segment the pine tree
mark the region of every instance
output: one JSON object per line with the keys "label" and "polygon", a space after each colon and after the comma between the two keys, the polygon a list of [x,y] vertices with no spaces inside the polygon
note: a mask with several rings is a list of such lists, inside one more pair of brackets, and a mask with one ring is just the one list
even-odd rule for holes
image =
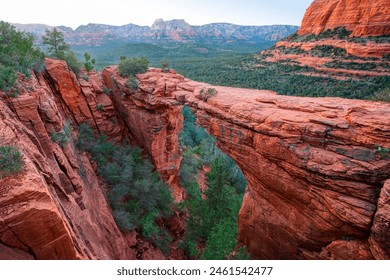
{"label": "pine tree", "polygon": [[65,57],[66,53],[70,51],[70,45],[65,42],[64,35],[64,34],[55,28],[51,30],[47,29],[45,30],[45,34],[42,38],[45,45],[48,45],[48,49],[49,55],[59,59],[65,59]]}

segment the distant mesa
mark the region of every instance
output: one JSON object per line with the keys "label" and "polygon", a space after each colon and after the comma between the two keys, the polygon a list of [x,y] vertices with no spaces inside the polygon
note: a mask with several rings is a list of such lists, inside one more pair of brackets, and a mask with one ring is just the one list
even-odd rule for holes
{"label": "distant mesa", "polygon": [[[186,41],[195,41],[201,39],[235,40],[276,41],[289,35],[296,32],[299,26],[285,25],[257,26],[243,26],[227,23],[214,23],[198,26],[192,26],[182,19],[176,19],[165,21],[162,19],[158,19],[150,26],[141,26],[133,24],[129,24],[121,26],[116,26],[101,24],[89,24],[80,26],[74,30],[71,28],[62,26],[57,28],[64,33],[66,39],[72,45],[98,45],[107,40],[146,41],[162,39],[181,42]],[[44,34],[45,29],[54,27],[41,24],[13,24],[19,30],[33,33],[38,39]]]}

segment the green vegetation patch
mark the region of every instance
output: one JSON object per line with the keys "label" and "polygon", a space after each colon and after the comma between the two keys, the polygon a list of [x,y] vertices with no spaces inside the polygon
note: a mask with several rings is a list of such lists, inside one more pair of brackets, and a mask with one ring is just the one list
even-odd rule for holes
{"label": "green vegetation patch", "polygon": [[374,63],[370,62],[361,63],[335,60],[324,64],[326,67],[333,68],[340,68],[350,70],[360,70],[365,71],[363,70],[371,71],[375,71],[377,67],[378,66]]}
{"label": "green vegetation patch", "polygon": [[312,56],[321,57],[346,57],[347,55],[347,53],[345,49],[337,47],[335,47],[331,45],[318,45],[320,46],[316,46],[312,49],[311,49],[310,53]]}
{"label": "green vegetation patch", "polygon": [[128,231],[137,229],[142,235],[161,249],[164,254],[168,252],[171,239],[168,232],[160,227],[156,224],[157,219],[169,217],[172,212],[173,200],[170,189],[166,184],[159,176],[151,162],[142,155],[141,149],[124,144],[122,145],[117,145],[107,140],[107,137],[103,135],[97,138],[94,136],[92,128],[86,124],[82,124],[79,129],[77,147],[90,153],[91,157],[97,164],[99,173],[110,187],[109,193],[109,197],[116,221],[121,230]]}
{"label": "green vegetation patch", "polygon": [[122,76],[126,77],[130,77],[135,76],[135,75],[144,73],[147,71],[149,63],[147,59],[144,57],[142,57],[138,58],[122,58],[119,64],[119,74]]}
{"label": "green vegetation patch", "polygon": [[4,177],[21,171],[23,166],[23,161],[22,154],[15,147],[11,146],[0,146],[0,180]]}
{"label": "green vegetation patch", "polygon": [[[180,171],[180,183],[185,189],[188,195],[188,200],[184,201],[180,206],[181,209],[188,212],[190,216],[185,237],[180,246],[186,253],[189,258],[214,259],[229,259],[237,245],[237,226],[238,212],[241,206],[243,196],[247,183],[242,173],[233,160],[223,153],[215,145],[215,139],[206,133],[203,128],[195,124],[195,117],[187,106],[183,110],[184,120],[184,127],[180,137],[180,143],[185,150],[183,154],[183,159]],[[210,171],[206,173],[207,183],[207,189],[203,194],[206,198],[203,197],[199,186],[196,179],[200,171],[205,166],[210,166]],[[201,252],[197,244],[206,244],[206,247]],[[247,258],[247,254],[240,254],[240,258]]]}
{"label": "green vegetation patch", "polygon": [[43,55],[38,49],[33,46],[33,36],[28,33],[16,31],[15,27],[6,22],[0,21],[0,90],[7,91],[13,88],[17,77],[17,71],[29,77],[31,73],[31,68],[41,69],[43,62]]}
{"label": "green vegetation patch", "polygon": [[59,132],[55,132],[51,134],[51,139],[52,141],[57,143],[58,144],[62,147],[64,147],[68,142],[72,140],[72,131],[71,126],[69,121],[66,121],[64,125],[63,124],[63,129]]}
{"label": "green vegetation patch", "polygon": [[345,27],[339,27],[332,29],[328,29],[322,32],[317,35],[313,34],[308,34],[299,36],[296,32],[294,35],[288,37],[287,39],[292,41],[295,42],[302,42],[317,41],[323,39],[349,39],[349,37],[352,33],[351,31],[347,31]]}
{"label": "green vegetation patch", "polygon": [[[80,75],[81,71],[82,64],[77,58],[75,53],[71,50],[70,45],[66,43],[64,37],[63,33],[55,28],[51,29],[53,30],[46,29],[45,34],[42,38],[43,40],[43,44],[47,46],[48,54],[51,57],[66,61],[70,69],[78,76]],[[89,54],[85,57],[86,61],[85,65],[86,67],[91,66],[92,68],[92,60],[91,62]]]}

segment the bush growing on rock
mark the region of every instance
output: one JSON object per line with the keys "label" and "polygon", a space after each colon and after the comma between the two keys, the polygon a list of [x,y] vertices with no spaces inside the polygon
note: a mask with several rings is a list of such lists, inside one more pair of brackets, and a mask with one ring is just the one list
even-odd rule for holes
{"label": "bush growing on rock", "polygon": [[19,172],[22,170],[23,162],[22,156],[21,154],[15,147],[11,146],[0,146],[0,179],[4,178],[3,177],[11,175],[13,173]]}
{"label": "bush growing on rock", "polygon": [[149,63],[148,60],[144,57],[140,57],[142,58],[135,58],[121,59],[119,65],[119,74],[124,77],[128,77],[133,76],[144,73],[147,71]]}
{"label": "bush growing on rock", "polygon": [[131,90],[135,92],[138,88],[139,84],[139,80],[134,76],[130,76],[127,81],[126,84]]}
{"label": "bush growing on rock", "polygon": [[85,70],[88,72],[94,69],[94,64],[95,66],[96,61],[93,57],[92,59],[91,56],[87,51],[86,53],[84,53],[85,62],[84,65]]}
{"label": "bush growing on rock", "polygon": [[58,144],[62,147],[63,147],[70,141],[72,136],[71,137],[72,130],[69,121],[66,121],[63,127],[63,130],[59,132],[55,132],[51,134],[51,139],[52,141],[57,143]]}
{"label": "bush growing on rock", "polygon": [[215,88],[204,88],[200,90],[199,94],[199,98],[206,102],[207,102],[210,97],[216,96],[218,92],[217,91]]}
{"label": "bush growing on rock", "polygon": [[17,78],[17,74],[13,68],[0,64],[0,89],[2,90],[6,90],[6,91],[10,90],[15,83]]}

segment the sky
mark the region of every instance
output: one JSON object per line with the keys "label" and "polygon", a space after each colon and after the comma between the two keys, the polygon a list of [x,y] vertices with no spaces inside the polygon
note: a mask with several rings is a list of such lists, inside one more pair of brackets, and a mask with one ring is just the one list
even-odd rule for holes
{"label": "sky", "polygon": [[300,25],[305,12],[313,0],[190,0],[148,0],[144,1],[138,0],[23,0],[9,0],[2,2],[0,10],[0,20],[12,23],[40,23],[55,26],[63,25],[74,28],[90,23],[97,23],[113,25],[123,25],[131,23],[146,26],[151,26],[155,19],[161,18],[165,20],[176,19],[185,19],[190,25],[200,25],[209,23],[226,22],[241,25],[266,25],[279,24]]}

